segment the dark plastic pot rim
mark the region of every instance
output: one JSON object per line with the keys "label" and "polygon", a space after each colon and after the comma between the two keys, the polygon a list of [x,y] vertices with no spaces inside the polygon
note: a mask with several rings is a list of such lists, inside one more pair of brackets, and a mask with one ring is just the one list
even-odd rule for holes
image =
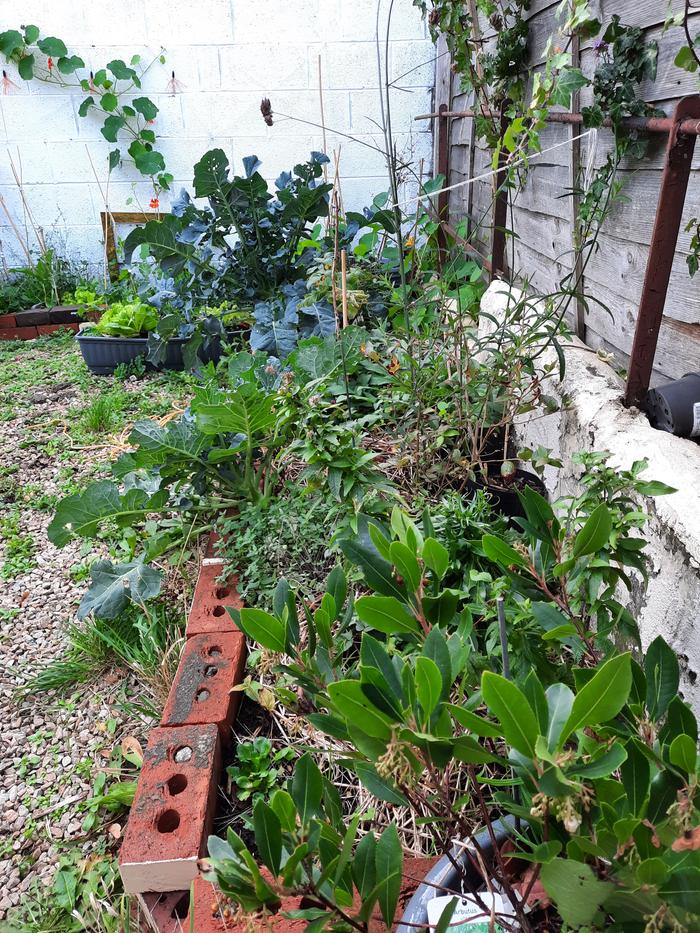
{"label": "dark plastic pot rim", "polygon": [[[144,345],[148,343],[148,337],[135,337],[121,336],[103,335],[81,332],[75,335],[78,341],[93,341],[97,342],[106,341],[126,341],[133,344]],[[183,344],[188,342],[191,338],[189,337],[172,337],[166,342],[176,344]]]}

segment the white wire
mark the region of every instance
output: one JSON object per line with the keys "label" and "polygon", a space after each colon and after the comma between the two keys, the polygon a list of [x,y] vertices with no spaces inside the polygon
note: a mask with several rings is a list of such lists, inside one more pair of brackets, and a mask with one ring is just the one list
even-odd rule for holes
{"label": "white wire", "polygon": [[592,133],[597,131],[590,129],[583,133],[534,153],[529,156],[523,156],[506,166],[502,166],[498,168],[458,183],[442,188],[438,191],[431,194],[425,193],[420,194],[416,197],[402,203],[399,207],[404,208],[412,204],[445,192],[457,189],[494,176],[500,172],[506,167],[513,167],[519,164],[531,161],[536,158],[561,147],[569,145],[575,140],[587,137]]}

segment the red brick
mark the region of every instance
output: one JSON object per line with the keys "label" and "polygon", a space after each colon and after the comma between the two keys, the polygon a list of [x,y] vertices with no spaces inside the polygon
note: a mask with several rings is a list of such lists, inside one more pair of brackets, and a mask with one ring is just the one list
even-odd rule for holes
{"label": "red brick", "polygon": [[223,559],[219,556],[217,548],[221,537],[216,531],[211,531],[207,543],[204,556],[204,562],[208,564],[223,563]]}
{"label": "red brick", "polygon": [[37,330],[36,326],[29,326],[25,327],[5,327],[0,329],[0,340],[29,340],[37,337]]}
{"label": "red brick", "polygon": [[195,636],[187,640],[165,707],[161,722],[162,727],[191,726],[207,723],[217,724],[223,742],[229,743],[231,736],[231,727],[235,718],[240,697],[240,691],[231,692],[233,687],[242,682],[246,656],[245,636],[240,632],[218,633]]}
{"label": "red brick", "polygon": [[138,899],[148,924],[155,933],[182,933],[190,928],[187,922],[189,915],[191,894],[189,890],[182,891],[157,893],[149,892],[138,895]]}
{"label": "red brick", "polygon": [[0,329],[5,328],[14,328],[16,325],[16,319],[14,314],[5,314],[0,316]]}
{"label": "red brick", "polygon": [[74,332],[78,332],[79,324],[44,324],[42,325],[37,325],[37,330],[39,335],[43,335],[55,332],[61,330],[70,330]]}
{"label": "red brick", "polygon": [[217,578],[221,572],[221,565],[203,563],[200,570],[187,623],[186,636],[190,638],[195,635],[223,632],[234,632],[238,630],[227,610],[228,606],[241,608],[242,604],[236,589],[236,578],[232,577],[224,582],[219,582]]}
{"label": "red brick", "polygon": [[213,822],[221,764],[220,741],[217,727],[213,724],[192,727],[156,728],[151,731],[137,788],[119,858],[120,870],[125,891],[129,893],[168,892],[187,889],[196,876],[198,859],[205,854],[207,837]]}

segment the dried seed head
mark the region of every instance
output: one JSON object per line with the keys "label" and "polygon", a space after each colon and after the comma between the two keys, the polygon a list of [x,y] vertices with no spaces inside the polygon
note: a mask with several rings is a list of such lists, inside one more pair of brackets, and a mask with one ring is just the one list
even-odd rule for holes
{"label": "dried seed head", "polygon": [[271,103],[269,98],[263,98],[261,102],[260,109],[266,125],[271,126],[273,125],[273,120]]}

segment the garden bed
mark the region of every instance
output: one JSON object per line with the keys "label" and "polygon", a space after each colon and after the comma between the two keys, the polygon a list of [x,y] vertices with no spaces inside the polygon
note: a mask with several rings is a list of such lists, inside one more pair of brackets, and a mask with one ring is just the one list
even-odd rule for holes
{"label": "garden bed", "polygon": [[79,308],[75,305],[68,305],[49,308],[35,308],[10,314],[0,314],[0,340],[29,340],[63,329],[77,332],[84,318],[79,315]]}

